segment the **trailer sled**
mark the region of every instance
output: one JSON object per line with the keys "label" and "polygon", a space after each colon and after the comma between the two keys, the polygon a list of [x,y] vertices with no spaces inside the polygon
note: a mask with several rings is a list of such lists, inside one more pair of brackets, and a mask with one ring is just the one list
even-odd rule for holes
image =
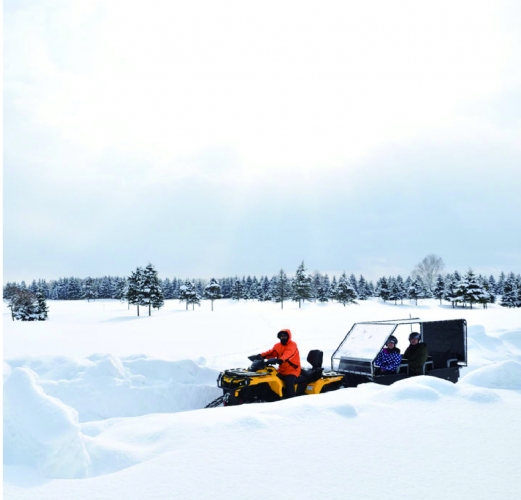
{"label": "trailer sled", "polygon": [[427,344],[429,356],[423,367],[423,374],[440,378],[456,383],[460,374],[460,368],[467,365],[467,325],[466,320],[462,319],[438,321],[421,321],[417,318],[399,320],[391,320],[355,323],[333,354],[331,360],[332,369],[344,375],[346,387],[353,387],[366,382],[373,382],[385,385],[389,385],[410,376],[407,360],[403,358],[395,373],[378,375],[375,371],[374,360],[391,334],[397,338],[403,354],[408,343],[408,334],[414,330],[421,334],[421,341]]}

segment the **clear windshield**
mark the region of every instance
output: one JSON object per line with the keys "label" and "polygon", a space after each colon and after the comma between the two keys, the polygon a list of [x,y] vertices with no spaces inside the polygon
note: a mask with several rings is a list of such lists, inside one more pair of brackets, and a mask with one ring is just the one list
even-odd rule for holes
{"label": "clear windshield", "polygon": [[389,337],[397,326],[393,324],[370,324],[356,323],[347,337],[339,347],[334,355],[334,359],[341,358],[352,358],[360,360],[364,360],[373,361]]}

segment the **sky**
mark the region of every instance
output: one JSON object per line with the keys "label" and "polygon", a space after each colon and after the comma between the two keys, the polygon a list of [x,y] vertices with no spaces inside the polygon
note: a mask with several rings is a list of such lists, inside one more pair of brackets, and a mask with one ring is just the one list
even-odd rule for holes
{"label": "sky", "polygon": [[161,277],[205,278],[241,275],[275,275],[281,268],[291,275],[303,260],[309,272],[352,273],[374,279],[384,275],[408,275],[422,258],[432,253],[443,257],[447,272],[472,268],[479,273],[521,272],[521,202],[519,197],[521,153],[521,7],[517,1],[414,1],[326,2],[158,1],[145,3],[136,1],[4,0],[3,119],[3,281],[130,274],[137,267],[153,262]]}

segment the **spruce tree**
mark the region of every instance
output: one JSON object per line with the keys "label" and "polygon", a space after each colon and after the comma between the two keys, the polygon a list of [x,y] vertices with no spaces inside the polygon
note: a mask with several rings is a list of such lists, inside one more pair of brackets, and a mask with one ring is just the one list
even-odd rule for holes
{"label": "spruce tree", "polygon": [[214,300],[222,298],[221,290],[221,286],[215,278],[211,278],[210,282],[205,287],[204,297],[211,301],[211,311],[213,311],[213,304]]}
{"label": "spruce tree", "polygon": [[363,276],[361,274],[358,283],[358,298],[361,300],[365,300],[372,295],[369,287],[367,282]]}
{"label": "spruce tree", "polygon": [[243,285],[241,281],[241,280],[236,277],[236,278],[231,291],[231,298],[238,301],[243,297]]}
{"label": "spruce tree", "polygon": [[433,294],[435,298],[439,299],[441,306],[442,300],[444,297],[446,284],[444,279],[441,274],[438,274],[434,287]]}
{"label": "spruce tree", "polygon": [[88,300],[86,301],[90,302],[90,300],[95,300],[97,296],[96,285],[95,287],[95,282],[91,277],[87,277],[84,281],[83,283],[82,292],[82,298]]}
{"label": "spruce tree", "polygon": [[281,269],[272,284],[271,292],[272,298],[274,301],[281,304],[281,309],[283,309],[283,302],[291,297],[292,289],[291,284],[286,274],[283,269]]}
{"label": "spruce tree", "polygon": [[503,294],[501,300],[500,305],[504,307],[510,307],[508,308],[518,307],[519,293],[517,281],[514,273],[509,273],[508,277],[503,280]]}
{"label": "spruce tree", "polygon": [[144,306],[148,306],[149,316],[151,316],[151,308],[160,309],[164,304],[164,295],[161,286],[160,280],[153,264],[149,263],[146,267],[143,272],[142,286],[140,296],[140,304]]}
{"label": "spruce tree", "polygon": [[130,307],[131,304],[137,306],[137,316],[140,316],[140,309],[142,288],[143,276],[143,270],[141,267],[137,267],[136,271],[132,272],[131,276],[127,280],[127,289],[126,298]]}
{"label": "spruce tree", "polygon": [[348,304],[358,304],[355,300],[357,297],[355,291],[347,279],[344,272],[339,279],[337,284],[336,289],[335,299],[344,305]]}
{"label": "spruce tree", "polygon": [[48,313],[49,309],[47,305],[44,293],[41,289],[38,289],[38,290],[35,295],[37,303],[37,310],[38,318],[36,318],[40,321],[45,321],[48,317]]}
{"label": "spruce tree", "polygon": [[292,299],[299,302],[299,309],[301,306],[301,302],[307,300],[311,300],[312,296],[312,288],[311,286],[312,280],[311,276],[305,274],[306,268],[305,270],[304,260],[301,264],[297,269],[296,274],[292,281]]}
{"label": "spruce tree", "polygon": [[469,269],[462,281],[463,286],[460,288],[464,301],[469,303],[471,310],[474,303],[478,303],[481,299],[484,291],[481,285],[478,281],[476,276],[472,269]]}

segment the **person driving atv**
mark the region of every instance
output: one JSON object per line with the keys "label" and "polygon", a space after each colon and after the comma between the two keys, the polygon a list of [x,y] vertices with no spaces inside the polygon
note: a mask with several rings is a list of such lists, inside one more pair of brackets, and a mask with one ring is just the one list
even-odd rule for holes
{"label": "person driving atv", "polygon": [[388,339],[385,346],[374,360],[375,369],[375,374],[382,374],[395,373],[397,368],[400,364],[402,356],[401,357],[400,350],[395,346],[398,342],[397,338],[391,335]]}
{"label": "person driving atv", "polygon": [[281,341],[274,345],[272,349],[257,355],[250,356],[249,359],[253,361],[260,358],[265,359],[275,358],[278,365],[279,363],[278,376],[283,380],[286,390],[285,397],[290,398],[295,396],[295,382],[301,371],[301,365],[299,353],[297,345],[292,339],[291,331],[287,328],[278,332],[277,336]]}
{"label": "person driving atv", "polygon": [[427,344],[420,342],[421,336],[419,332],[412,332],[409,336],[410,344],[405,351],[403,357],[407,359],[409,367],[409,375],[412,376],[423,375],[423,366],[428,357],[428,353]]}

